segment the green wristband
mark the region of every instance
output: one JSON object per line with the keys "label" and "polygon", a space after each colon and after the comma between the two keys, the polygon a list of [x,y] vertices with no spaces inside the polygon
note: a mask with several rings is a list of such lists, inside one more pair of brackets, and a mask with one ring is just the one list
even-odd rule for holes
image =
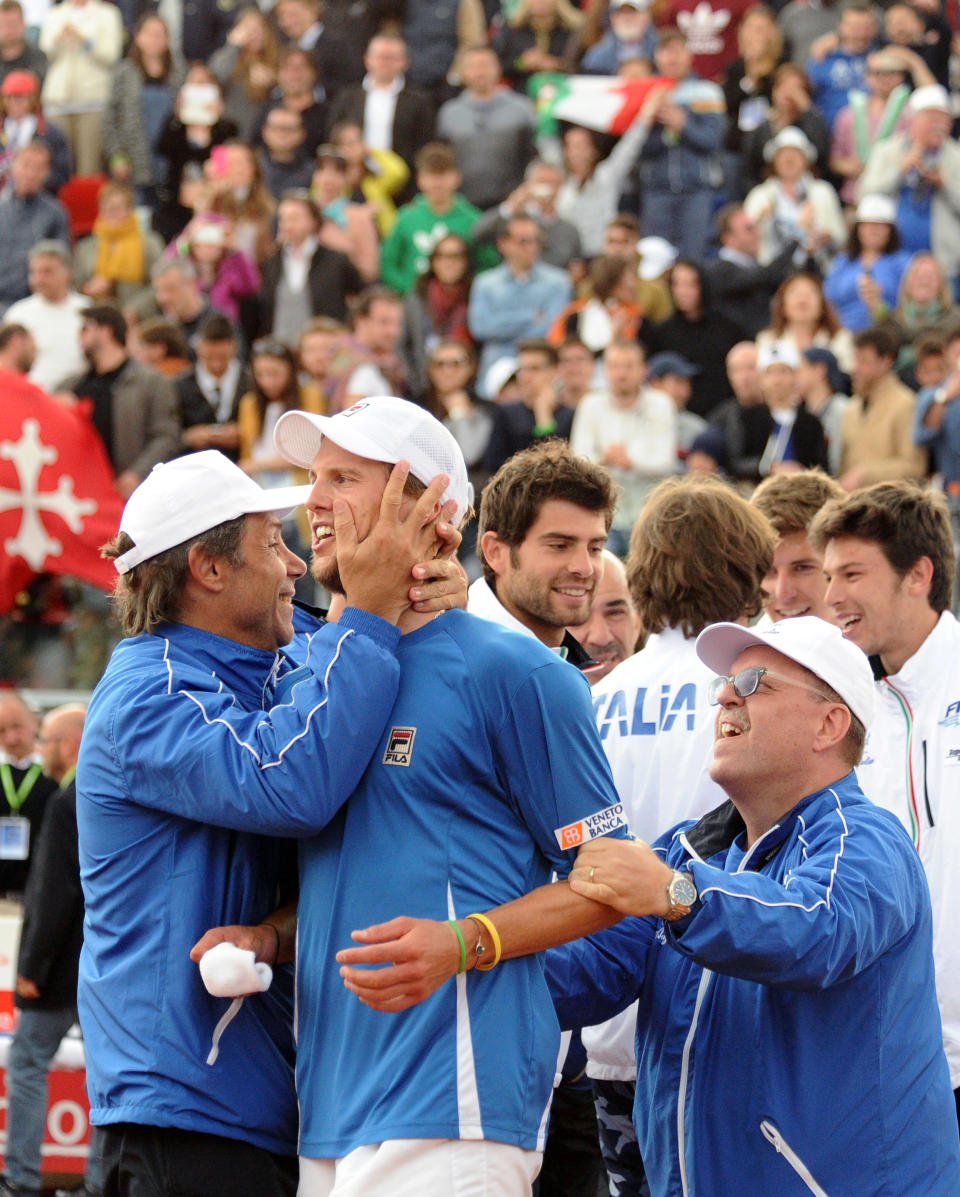
{"label": "green wristband", "polygon": [[532,433],[534,437],[542,437],[550,435],[556,431],[557,425],[555,419],[548,422],[534,426]]}
{"label": "green wristband", "polygon": [[449,925],[453,928],[459,944],[460,958],[460,965],[457,975],[462,974],[466,969],[466,945],[462,934],[457,924],[454,920],[447,920]]}

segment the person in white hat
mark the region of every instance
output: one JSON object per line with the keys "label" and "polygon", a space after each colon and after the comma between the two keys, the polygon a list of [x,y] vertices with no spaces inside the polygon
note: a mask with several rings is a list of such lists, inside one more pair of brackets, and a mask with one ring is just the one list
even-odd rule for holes
{"label": "person in white hat", "polygon": [[862,196],[857,206],[846,250],[835,258],[823,284],[824,294],[833,306],[842,325],[853,332],[861,332],[897,306],[901,279],[911,256],[902,246],[896,222],[896,204],[890,196],[881,193]]}
{"label": "person in white hat", "polygon": [[758,349],[757,366],[763,403],[749,407],[741,407],[738,414],[739,436],[736,471],[738,477],[749,477],[757,481],[776,473],[816,467],[827,469],[827,451],[825,435],[819,420],[805,409],[798,397],[798,372],[800,357],[793,340],[781,339],[764,342]]}
{"label": "person in white hat", "polygon": [[896,221],[903,247],[910,252],[931,249],[949,277],[960,271],[960,143],[950,134],[954,116],[949,93],[938,84],[915,89],[907,106],[910,119],[908,132],[897,133],[873,148],[858,184],[858,198],[879,194],[889,196],[896,203]]}
{"label": "person in white hat", "polygon": [[[548,882],[552,869],[565,876],[578,846],[595,836],[625,835],[625,822],[594,724],[588,684],[578,671],[539,640],[459,610],[435,618],[410,611],[400,618],[400,690],[376,754],[340,818],[302,846],[298,916],[298,1092],[301,1114],[301,1197],[323,1197],[351,1189],[368,1197],[445,1197],[467,1189],[478,1197],[523,1197],[539,1169],[560,1038],[539,960],[531,955],[500,967],[501,959],[533,952],[611,921],[613,913]],[[291,411],[276,424],[276,446],[290,461],[310,468],[315,480],[307,507],[313,529],[314,576],[336,591],[344,547],[334,516],[339,503],[352,510],[360,538],[383,495],[390,462],[403,455],[417,484],[443,470],[457,523],[470,509],[466,470],[456,440],[433,416],[403,399],[382,396],[330,417]],[[556,603],[582,606],[582,598],[555,594]],[[544,532],[544,553],[558,540]]]}
{"label": "person in white hat", "polygon": [[649,846],[638,841],[584,846],[571,876],[570,888],[636,917],[548,954],[548,974],[562,1026],[595,1019],[638,997],[636,1126],[651,1193],[740,1197],[744,1192],[782,1195],[920,1193],[944,1197],[960,1192],[960,1143],[936,1005],[929,897],[919,857],[899,821],[866,799],[854,773],[875,708],[874,680],[865,655],[830,623],[808,616],[780,621],[762,633],[731,623],[712,625],[699,635],[696,652],[717,675],[709,691],[718,708],[710,774],[730,799],[697,822],[683,822]]}
{"label": "person in white hat", "polygon": [[845,239],[846,229],[836,191],[827,181],[814,178],[810,169],[816,158],[816,149],[801,129],[787,125],[764,148],[764,157],[770,165],[771,176],[748,193],[743,205],[744,210],[760,227],[760,244],[758,259],[762,265],[773,261],[792,242],[799,243],[793,259],[797,267],[803,267],[811,257],[823,263],[828,260]]}
{"label": "person in white hat", "polygon": [[124,507],[119,534],[104,550],[119,570],[116,604],[125,632],[91,701],[77,772],[77,812],[87,914],[78,1001],[85,1037],[92,1124],[103,1129],[105,1192],[226,1197],[291,1197],[296,1188],[297,1115],[292,1064],[291,977],[282,968],[270,991],[247,1000],[222,1044],[215,1068],[205,1064],[212,1036],[227,1004],[206,994],[190,952],[198,937],[212,925],[248,925],[240,944],[271,965],[291,957],[293,920],[276,910],[279,895],[295,892],[295,863],[276,836],[311,835],[325,825],[351,793],[382,736],[398,685],[397,620],[408,603],[413,565],[435,554],[434,510],[446,478],[435,480],[411,511],[397,515],[406,468],[395,469],[358,545],[349,510],[331,517],[343,546],[339,567],[351,602],[336,625],[315,626],[300,666],[282,650],[294,633],[293,585],[306,567],[281,541],[280,517],[307,497],[309,486],[266,492],[220,453],[209,449],[155,467]]}

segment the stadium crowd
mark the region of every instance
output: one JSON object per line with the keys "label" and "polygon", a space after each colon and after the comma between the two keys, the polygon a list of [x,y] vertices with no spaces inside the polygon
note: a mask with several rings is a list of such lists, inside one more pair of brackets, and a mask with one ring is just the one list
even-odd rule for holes
{"label": "stadium crowd", "polygon": [[[71,0],[54,5],[0,0],[0,361],[68,402],[88,401],[124,498],[157,461],[215,446],[261,481],[289,474],[271,446],[273,424],[286,409],[333,413],[374,394],[404,395],[443,419],[465,450],[475,490],[518,448],[557,435],[611,470],[623,493],[609,543],[620,554],[651,486],[678,471],[715,472],[745,490],[780,470],[819,465],[849,489],[882,479],[935,477],[960,521],[956,284],[960,266],[960,144],[954,137],[950,14],[929,3],[760,5],[598,0],[578,9],[559,0],[447,6],[278,0],[275,4],[142,4]],[[44,577],[22,593],[2,643],[6,677],[92,685],[105,659],[102,612],[90,597]],[[469,531],[463,557],[477,575]]]}
{"label": "stadium crowd", "polygon": [[[492,1142],[507,1153],[463,1155],[456,1167],[504,1178],[480,1197],[526,1193],[542,1163],[539,1197],[822,1192],[951,1194],[960,1182],[954,1099],[960,1112],[960,961],[953,932],[953,773],[960,759],[956,665],[960,520],[960,41],[956,12],[931,0],[790,0],[770,7],[741,0],[280,0],[30,0],[0,0],[0,378],[18,373],[90,419],[126,509],[116,542],[122,628],[95,586],[42,573],[19,594],[0,631],[2,686],[97,690],[81,751],[82,705],[47,712],[42,729],[15,693],[0,700],[3,787],[22,842],[13,893],[35,903],[56,800],[82,828],[52,868],[83,870],[88,926],[80,981],[97,1147],[110,1197],[171,1169],[170,1191],[293,1193],[298,1125],[284,968],[294,954],[290,838],[300,837],[301,944],[322,961],[366,924],[369,940],[295,980],[301,1010],[344,1008],[335,1037],[300,1026],[301,1194],[453,1194],[434,1149],[359,1158],[368,1145]],[[478,760],[511,810],[510,875],[488,890],[470,874],[419,917],[375,927],[441,874],[335,872],[389,833],[356,812],[410,799],[447,818],[441,774],[471,779]],[[22,947],[16,1001],[26,1015],[12,1083],[35,1112],[16,1126],[0,1193],[38,1192],[37,1085],[72,1014],[77,962],[50,1009]],[[225,931],[278,973],[269,997],[252,998],[224,1044],[241,1043],[203,1097],[213,998],[198,989],[193,964]],[[514,967],[472,1032],[497,1051],[478,1067],[475,1120],[426,1077],[428,1059],[501,957]],[[331,792],[318,812],[245,756],[251,738],[302,799],[328,749],[313,719],[330,678],[329,738],[353,745],[321,769]],[[115,939],[118,910],[148,911],[167,857],[212,878],[203,902],[177,895]],[[532,955],[546,950],[546,981],[569,1042],[546,1132],[552,1058],[535,1028],[553,1013]],[[161,744],[148,718],[173,678],[195,697]],[[216,527],[187,512],[163,530],[153,508],[182,492],[199,512],[236,496]],[[572,857],[559,833],[606,807],[623,813]],[[275,628],[255,630],[255,592],[273,568],[284,591]],[[349,543],[333,496],[343,471],[367,502]],[[414,801],[405,769],[362,773],[367,759],[423,767],[433,733],[438,762]],[[437,549],[411,519],[425,495],[441,510],[435,572],[411,577]],[[131,831],[111,816],[131,776],[145,793]],[[143,962],[165,951],[176,961],[159,992],[146,994]],[[407,1056],[398,1049],[367,1008],[404,1012]],[[270,565],[245,582],[236,564],[265,531]],[[452,606],[524,634],[524,651],[469,623]],[[822,1062],[836,1034],[844,1041],[820,1076],[792,1045],[812,1036]],[[499,854],[490,815],[456,849]],[[340,1042],[370,1043],[383,1072],[344,1059]],[[548,871],[572,877],[562,910],[545,895]],[[287,606],[294,593],[305,605],[334,603],[340,625]],[[245,646],[228,677],[210,635]],[[689,1047],[699,1019],[703,1070],[689,1091]],[[841,1111],[832,1143],[815,1125],[829,1097]],[[763,1076],[744,1059],[754,1034],[771,1048]],[[73,756],[36,755],[65,723]],[[381,468],[410,458],[413,489],[405,490]],[[394,977],[412,959],[424,969],[423,992]],[[532,1009],[530,1042],[500,1030]],[[434,725],[440,706],[461,723],[445,738]],[[536,1093],[513,1105],[508,1090],[528,1078]],[[618,839],[626,823],[657,851]],[[877,1059],[857,1049],[879,1025]],[[154,1058],[153,1025],[174,1028]],[[202,803],[181,778],[204,775]],[[131,883],[147,842],[153,864]],[[470,590],[447,560],[456,546]],[[289,641],[282,667],[259,671]]]}

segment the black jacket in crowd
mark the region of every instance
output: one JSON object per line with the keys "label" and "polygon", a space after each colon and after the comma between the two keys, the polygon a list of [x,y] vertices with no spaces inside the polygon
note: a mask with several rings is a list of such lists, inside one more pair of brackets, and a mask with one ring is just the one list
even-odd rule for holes
{"label": "black jacket in crowd", "polygon": [[16,994],[15,1003],[19,1008],[58,1009],[76,1007],[79,957],[82,945],[84,906],[79,867],[75,782],[71,782],[50,797],[39,841],[32,864],[24,897],[24,917],[16,972],[37,984],[41,997],[28,1000]]}

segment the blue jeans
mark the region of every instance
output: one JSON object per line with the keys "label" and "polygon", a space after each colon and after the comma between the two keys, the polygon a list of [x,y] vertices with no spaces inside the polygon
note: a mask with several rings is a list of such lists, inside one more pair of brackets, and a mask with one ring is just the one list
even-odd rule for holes
{"label": "blue jeans", "polygon": [[[6,1072],[7,1107],[7,1135],[4,1174],[10,1181],[24,1189],[39,1191],[41,1183],[41,1156],[47,1108],[47,1072],[61,1040],[77,1019],[74,1008],[55,1009],[21,1009],[14,1038],[9,1051]],[[92,1143],[86,1170],[85,1181],[89,1188],[98,1192],[100,1185],[96,1154]]]}
{"label": "blue jeans", "polygon": [[713,231],[711,220],[717,196],[716,190],[704,188],[693,192],[677,193],[666,191],[644,191],[643,196],[642,227],[644,235],[654,235],[663,237],[678,249],[680,257],[700,261],[704,256]]}

